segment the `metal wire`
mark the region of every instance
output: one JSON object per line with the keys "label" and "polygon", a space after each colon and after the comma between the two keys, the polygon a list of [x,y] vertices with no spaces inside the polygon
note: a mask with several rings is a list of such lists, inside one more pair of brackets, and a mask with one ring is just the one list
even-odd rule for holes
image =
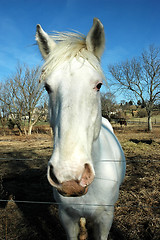
{"label": "metal wire", "polygon": [[[130,160],[131,159],[124,161],[119,160],[105,159],[101,159],[100,162],[105,162],[103,163],[108,162],[124,162],[128,163],[132,162],[130,163],[145,162],[160,162],[160,160],[158,159],[154,159],[150,160],[146,159]],[[44,161],[47,159],[25,159],[13,158],[15,159],[11,158],[0,158],[1,161],[37,161],[39,160]]]}
{"label": "metal wire", "polygon": [[16,159],[8,158],[0,158],[0,160],[5,161],[31,161],[40,160],[38,159],[22,159],[14,158]]}
{"label": "metal wire", "polygon": [[65,203],[55,202],[49,202],[37,201],[21,200],[13,200],[15,199],[6,200],[0,199],[0,202],[14,203],[25,204],[36,204],[53,205],[58,205],[79,206],[96,207],[117,207],[122,208],[126,207],[137,208],[149,208],[160,209],[160,207],[159,206],[155,206],[143,205],[142,204],[138,205],[139,204],[131,206],[130,206],[118,204],[113,205],[109,204],[95,204],[79,203],[67,203],[63,204]]}
{"label": "metal wire", "polygon": [[[159,209],[160,207],[156,206],[143,205],[139,205],[129,206],[117,204],[113,205],[101,204],[89,204],[85,203],[85,204],[78,203],[74,203],[70,204],[71,203],[66,204],[65,202],[65,205],[80,206],[97,207],[126,207],[143,208],[154,208]],[[10,199],[12,200],[6,200],[0,199],[0,202],[7,202],[27,204],[37,204],[54,205],[63,205],[63,203],[51,202],[36,201],[20,200],[16,200]],[[14,158],[16,159],[10,158],[0,158],[1,161],[30,161],[45,160],[43,159],[22,159]],[[128,160],[125,162],[129,163],[146,162],[160,162],[160,160],[156,159],[148,160],[142,159],[138,159],[140,160]],[[103,163],[110,162],[124,162],[126,161],[116,160],[103,159],[99,161]],[[107,179],[102,179],[105,180]]]}

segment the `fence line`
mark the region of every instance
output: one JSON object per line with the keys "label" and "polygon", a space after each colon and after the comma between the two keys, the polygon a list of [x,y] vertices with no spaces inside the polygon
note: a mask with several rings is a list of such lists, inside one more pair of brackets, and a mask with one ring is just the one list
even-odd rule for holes
{"label": "fence line", "polygon": [[[150,160],[146,159],[142,159],[134,160],[135,159],[129,160],[131,159],[124,161],[118,160],[106,159],[102,159],[99,161],[104,162],[127,162],[125,163],[134,162],[160,162],[160,159],[154,159]],[[14,158],[0,158],[0,161],[42,161],[47,159],[39,159],[41,158],[35,159],[23,159],[19,158],[21,159],[16,158],[12,159]]]}
{"label": "fence line", "polygon": [[[96,207],[100,206],[102,207],[106,206],[111,207],[126,207],[143,208],[151,208],[160,209],[160,207],[156,206],[142,205],[143,204],[137,205],[129,206],[117,204],[113,205],[101,204],[90,204],[84,203],[86,204],[81,204],[71,203],[73,204],[68,203],[68,205],[83,206],[83,205],[92,207]],[[51,202],[36,201],[20,200],[13,200],[15,199],[6,200],[0,199],[0,202],[7,202],[27,204],[37,204],[54,205],[60,205],[63,203]],[[45,160],[43,159],[22,159],[14,158],[16,159],[8,158],[0,158],[1,161],[30,161]],[[148,160],[140,159],[138,160],[129,160],[125,161],[128,163],[145,162],[160,162],[160,160],[156,159]],[[102,159],[101,162],[116,162],[112,160],[111,160]],[[120,160],[116,160],[116,161],[117,162],[121,162]],[[123,160],[122,162],[124,162]]]}
{"label": "fence line", "polygon": [[29,204],[36,204],[53,205],[66,205],[71,206],[69,205],[76,206],[80,206],[97,207],[118,207],[122,208],[126,207],[129,208],[127,207],[138,208],[145,208],[160,209],[160,207],[158,206],[152,206],[139,204],[131,206],[124,205],[118,204],[113,205],[111,204],[98,204],[82,203],[65,203],[65,204],[58,202],[47,202],[37,201],[21,200],[13,200],[15,199],[6,200],[0,199],[0,202],[12,203]]}

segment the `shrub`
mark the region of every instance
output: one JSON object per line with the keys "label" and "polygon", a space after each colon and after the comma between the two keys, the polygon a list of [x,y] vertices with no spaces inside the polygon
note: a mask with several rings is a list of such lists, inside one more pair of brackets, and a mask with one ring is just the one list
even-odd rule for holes
{"label": "shrub", "polygon": [[137,114],[137,117],[141,118],[146,117],[147,117],[147,113],[146,109],[143,108],[139,110]]}
{"label": "shrub", "polygon": [[9,129],[13,130],[15,125],[15,122],[11,119],[9,119],[7,123]]}

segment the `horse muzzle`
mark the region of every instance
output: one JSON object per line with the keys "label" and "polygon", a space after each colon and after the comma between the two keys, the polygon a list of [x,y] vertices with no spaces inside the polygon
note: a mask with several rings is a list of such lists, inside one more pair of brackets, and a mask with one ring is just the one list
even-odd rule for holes
{"label": "horse muzzle", "polygon": [[65,182],[60,183],[56,177],[54,171],[54,167],[50,164],[49,163],[47,176],[50,184],[57,189],[60,194],[66,197],[76,197],[81,196],[86,194],[88,190],[88,187],[92,182],[94,178],[94,174],[95,175],[93,170],[89,163],[85,163],[87,164],[84,164],[84,170],[83,172],[80,180],[76,179],[72,179],[68,181],[63,181]]}

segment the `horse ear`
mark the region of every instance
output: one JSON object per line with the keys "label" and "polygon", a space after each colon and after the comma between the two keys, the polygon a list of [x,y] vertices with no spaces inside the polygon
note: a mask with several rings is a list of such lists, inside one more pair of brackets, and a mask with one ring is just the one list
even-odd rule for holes
{"label": "horse ear", "polygon": [[94,18],[93,23],[93,25],[88,34],[86,38],[86,45],[88,50],[94,53],[94,55],[100,59],[102,54],[104,50],[105,44],[105,36],[104,29],[103,25],[98,18]]}
{"label": "horse ear", "polygon": [[36,35],[36,40],[39,46],[40,51],[44,59],[46,59],[50,53],[54,48],[56,44],[50,36],[49,38],[49,35],[42,29],[41,25],[38,24],[37,26]]}

